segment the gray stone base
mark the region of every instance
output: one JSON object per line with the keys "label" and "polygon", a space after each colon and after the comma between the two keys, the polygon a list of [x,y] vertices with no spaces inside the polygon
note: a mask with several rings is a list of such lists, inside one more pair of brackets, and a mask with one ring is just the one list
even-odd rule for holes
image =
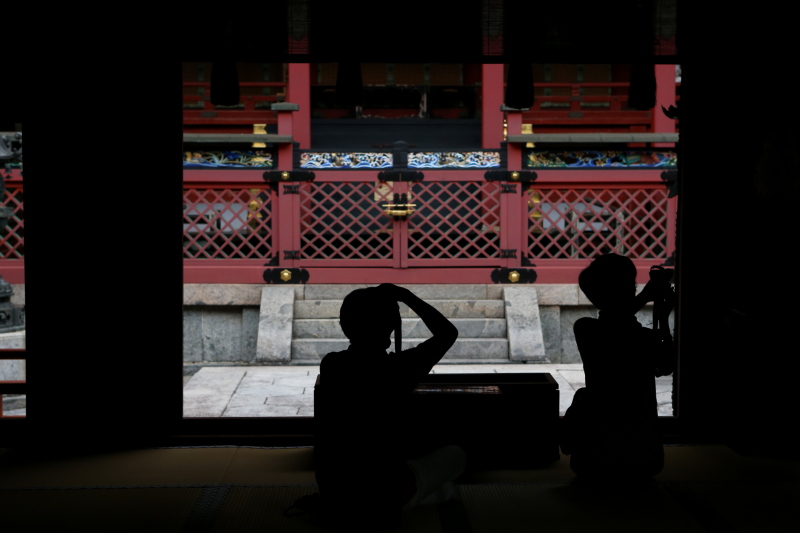
{"label": "gray stone base", "polygon": [[[275,286],[253,285],[186,285],[184,292],[184,361],[191,364],[232,363],[251,364],[257,362],[270,365],[303,364],[317,359],[321,346],[296,346],[298,341],[325,337],[343,339],[338,330],[338,315],[342,298],[359,285],[311,285]],[[460,339],[501,336],[502,325],[495,323],[508,317],[507,347],[495,353],[472,347],[462,353],[459,349],[448,355],[460,360],[475,357],[479,351],[482,359],[490,357],[496,362],[504,357],[518,358],[519,362],[569,364],[581,363],[572,328],[576,320],[584,316],[597,317],[597,311],[575,284],[536,284],[528,286],[493,285],[410,285],[414,292],[453,319],[461,333]],[[424,328],[404,305],[400,307],[404,318],[404,339],[424,336]],[[651,327],[653,306],[647,306],[637,316],[643,327]],[[538,305],[533,305],[534,297],[523,294],[533,288]],[[265,299],[265,291],[273,291]],[[302,352],[304,359],[295,359]],[[285,306],[291,301],[291,309]]]}

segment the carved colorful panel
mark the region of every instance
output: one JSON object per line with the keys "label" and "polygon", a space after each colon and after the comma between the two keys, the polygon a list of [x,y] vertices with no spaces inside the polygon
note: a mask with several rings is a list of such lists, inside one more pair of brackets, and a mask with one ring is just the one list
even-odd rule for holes
{"label": "carved colorful panel", "polygon": [[273,157],[271,152],[258,151],[232,151],[220,152],[217,151],[213,152],[184,152],[184,168],[272,168],[274,164]]}
{"label": "carved colorful panel", "polygon": [[414,168],[492,168],[500,166],[500,152],[486,152],[478,151],[476,152],[425,152],[409,153],[408,166]]}
{"label": "carved colorful panel", "polygon": [[332,169],[391,168],[392,164],[392,155],[389,153],[326,153],[320,152],[318,153],[302,153],[300,161],[301,168],[319,169]]}
{"label": "carved colorful panel", "polygon": [[670,151],[564,151],[560,152],[544,151],[530,151],[526,153],[525,162],[526,168],[652,168],[677,168],[677,153]]}

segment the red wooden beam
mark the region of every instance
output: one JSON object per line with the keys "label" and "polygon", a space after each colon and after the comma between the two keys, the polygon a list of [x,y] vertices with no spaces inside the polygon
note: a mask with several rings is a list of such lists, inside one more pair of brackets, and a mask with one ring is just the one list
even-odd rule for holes
{"label": "red wooden beam", "polygon": [[299,144],[300,149],[311,149],[311,132],[310,128],[311,114],[310,83],[310,65],[307,63],[290,63],[288,66],[288,82],[286,98],[286,102],[298,104],[299,110],[292,112],[293,125],[292,128],[294,138]]}
{"label": "red wooden beam", "polygon": [[499,149],[503,140],[503,113],[500,109],[504,100],[504,64],[483,64],[482,69],[481,94],[482,140],[482,148],[487,149]]}

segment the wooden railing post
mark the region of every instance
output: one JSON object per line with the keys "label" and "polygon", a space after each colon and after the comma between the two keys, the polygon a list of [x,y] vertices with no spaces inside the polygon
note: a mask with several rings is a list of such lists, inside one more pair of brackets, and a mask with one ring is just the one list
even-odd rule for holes
{"label": "wooden railing post", "polygon": [[[273,230],[277,240],[275,247],[279,266],[295,267],[296,254],[299,250],[299,194],[287,194],[284,183],[277,183],[276,200],[274,204],[276,208],[273,220]],[[287,102],[280,104],[273,104],[272,108],[278,112],[278,134],[294,136],[293,115],[300,107],[296,104]],[[278,150],[277,171],[293,171],[295,143],[280,143]]]}
{"label": "wooden railing post", "polygon": [[503,113],[500,108],[503,103],[504,95],[504,66],[500,64],[483,64],[482,69],[481,94],[481,105],[482,149],[498,149],[503,139]]}

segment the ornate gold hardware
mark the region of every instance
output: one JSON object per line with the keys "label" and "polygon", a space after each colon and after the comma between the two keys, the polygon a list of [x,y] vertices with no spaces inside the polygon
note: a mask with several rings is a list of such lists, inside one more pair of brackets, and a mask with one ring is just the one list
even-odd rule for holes
{"label": "ornate gold hardware", "polygon": [[286,269],[285,269],[281,271],[280,276],[281,280],[285,282],[291,280],[292,276],[292,275],[290,271]]}
{"label": "ornate gold hardware", "polygon": [[[247,216],[248,220],[248,225],[254,230],[258,227],[259,223],[258,219],[262,219],[263,217],[262,213],[258,212],[262,206],[262,202],[257,198],[248,203],[248,209],[252,212],[249,212]],[[249,189],[252,194],[256,195],[261,191],[258,189]]]}
{"label": "ornate gold hardware", "polygon": [[503,141],[507,141],[507,133],[508,135],[507,126],[507,119],[504,118],[503,125]]}
{"label": "ornate gold hardware", "polygon": [[539,192],[537,191],[531,191],[529,197],[528,203],[528,207],[531,208],[535,207],[535,205],[541,203],[541,197]]}
{"label": "ornate gold hardware", "polygon": [[[522,124],[521,133],[524,134],[532,134],[534,133],[532,129],[532,124]],[[524,146],[527,148],[534,148],[535,144],[533,142],[529,142]]]}
{"label": "ornate gold hardware", "polygon": [[[411,208],[417,205],[408,203],[406,204],[385,204],[382,206],[385,210],[385,214],[389,216],[408,216],[415,211]],[[391,209],[396,208],[398,209]]]}
{"label": "ornate gold hardware", "polygon": [[281,173],[280,178],[285,181],[290,179],[290,173],[286,171],[285,171]]}
{"label": "ornate gold hardware", "polygon": [[[266,134],[266,124],[253,124],[253,134]],[[261,142],[255,142],[250,146],[253,148],[266,148],[266,144]]]}
{"label": "ornate gold hardware", "polygon": [[518,282],[520,278],[520,274],[516,271],[513,271],[508,274],[508,278],[512,283],[514,282]]}
{"label": "ornate gold hardware", "polygon": [[511,180],[515,180],[513,181],[519,180],[520,176],[519,172],[515,172],[517,171],[513,172],[510,175]]}

